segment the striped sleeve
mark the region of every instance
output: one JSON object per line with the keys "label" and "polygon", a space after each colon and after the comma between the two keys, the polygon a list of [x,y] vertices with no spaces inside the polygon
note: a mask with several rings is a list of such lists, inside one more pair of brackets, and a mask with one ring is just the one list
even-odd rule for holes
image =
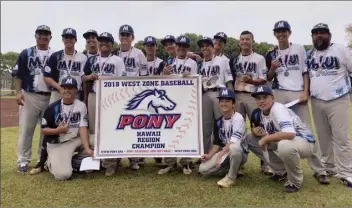
{"label": "striped sleeve", "polygon": [[231,137],[230,142],[235,143],[239,141],[242,141],[245,135],[246,127],[245,121],[241,115],[239,115],[235,117],[232,122],[232,133]]}

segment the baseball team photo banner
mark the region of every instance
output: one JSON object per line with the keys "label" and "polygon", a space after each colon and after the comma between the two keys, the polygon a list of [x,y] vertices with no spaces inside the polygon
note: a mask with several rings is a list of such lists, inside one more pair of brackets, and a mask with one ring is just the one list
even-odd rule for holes
{"label": "baseball team photo banner", "polygon": [[202,97],[201,78],[199,75],[195,75],[184,77],[180,75],[173,75],[169,76],[147,77],[102,77],[97,81],[96,108],[96,129],[94,155],[96,159],[109,158],[144,157],[190,157],[199,158],[203,153],[202,116]]}

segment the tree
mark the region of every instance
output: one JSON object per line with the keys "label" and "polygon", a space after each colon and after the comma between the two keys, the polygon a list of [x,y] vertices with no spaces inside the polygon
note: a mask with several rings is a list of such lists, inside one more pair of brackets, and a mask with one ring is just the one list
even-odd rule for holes
{"label": "tree", "polygon": [[345,30],[345,31],[347,34],[347,36],[349,40],[349,47],[352,48],[352,23],[350,24],[348,24],[348,25]]}
{"label": "tree", "polygon": [[[9,52],[4,54],[0,53],[0,62],[1,60],[0,69],[1,70],[0,72],[2,79],[9,79],[11,73],[13,68],[15,67],[19,54],[20,53],[14,52]],[[14,90],[14,77],[11,77],[11,90]],[[14,94],[14,92],[11,93]],[[7,76],[4,76],[5,75]]]}

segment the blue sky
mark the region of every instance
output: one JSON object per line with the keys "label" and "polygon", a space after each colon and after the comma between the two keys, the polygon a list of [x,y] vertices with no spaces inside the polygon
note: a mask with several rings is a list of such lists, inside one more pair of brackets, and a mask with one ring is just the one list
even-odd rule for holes
{"label": "blue sky", "polygon": [[336,2],[315,1],[313,2],[293,1],[269,2],[254,2],[226,1],[222,2],[214,1],[183,1],[173,2],[169,1],[145,2],[127,2],[119,1],[95,2],[91,1],[85,2],[57,1],[39,2],[1,1],[1,52],[15,51],[19,52],[25,48],[35,45],[34,32],[38,25],[45,24],[52,28],[53,38],[50,45],[55,49],[62,49],[61,31],[67,27],[72,27],[77,30],[79,38],[77,44],[77,50],[83,50],[85,43],[82,34],[89,29],[95,29],[99,32],[111,32],[118,41],[118,27],[123,24],[130,24],[135,30],[136,42],[150,35],[160,38],[168,34],[177,36],[188,31],[212,37],[216,32],[223,31],[229,36],[237,38],[243,29],[253,31],[256,42],[265,42],[276,43],[272,30],[274,23],[280,20],[287,20],[291,24],[292,30],[291,42],[302,44],[311,44],[310,30],[316,24],[322,22],[329,24],[333,37],[333,42],[346,45],[348,41],[344,30],[347,24],[352,22],[352,1]]}

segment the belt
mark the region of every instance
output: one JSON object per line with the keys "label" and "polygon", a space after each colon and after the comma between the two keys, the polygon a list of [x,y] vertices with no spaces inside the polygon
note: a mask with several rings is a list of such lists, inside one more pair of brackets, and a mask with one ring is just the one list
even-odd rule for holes
{"label": "belt", "polygon": [[33,93],[46,96],[50,96],[51,94],[51,92],[35,92]]}

